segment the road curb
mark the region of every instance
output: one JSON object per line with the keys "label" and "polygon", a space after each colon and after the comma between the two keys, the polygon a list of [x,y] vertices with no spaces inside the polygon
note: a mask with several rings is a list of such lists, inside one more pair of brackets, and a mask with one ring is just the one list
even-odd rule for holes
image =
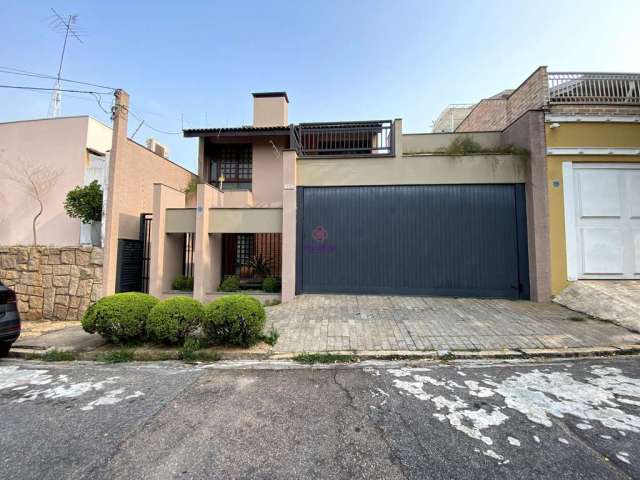
{"label": "road curb", "polygon": [[[386,351],[354,351],[348,350],[326,351],[317,353],[339,355],[349,355],[357,357],[361,361],[376,360],[380,361],[389,360],[426,360],[443,361],[476,359],[480,360],[501,359],[514,359],[598,357],[640,354],[640,344],[625,344],[621,345],[596,347],[578,347],[551,349],[470,350]],[[259,352],[245,352],[238,350],[228,352],[218,351],[221,360],[294,360],[296,356],[302,353],[315,353],[317,352],[291,352],[281,353]],[[9,353],[9,358],[36,359],[55,349],[35,349],[13,348]],[[176,360],[177,357],[169,359],[166,352],[144,351],[144,361],[151,361]],[[79,360],[95,360],[98,352],[76,352]],[[73,351],[62,348],[58,350]]]}

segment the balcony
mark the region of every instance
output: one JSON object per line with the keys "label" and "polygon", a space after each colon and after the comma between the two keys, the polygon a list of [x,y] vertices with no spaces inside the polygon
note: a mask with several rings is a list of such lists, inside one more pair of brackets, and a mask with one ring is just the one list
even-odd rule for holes
{"label": "balcony", "polygon": [[604,73],[588,73],[550,72],[548,76],[549,80],[549,104],[608,104],[631,105],[640,105],[640,74]]}
{"label": "balcony", "polygon": [[296,149],[300,157],[349,157],[372,156],[391,156],[394,152],[394,144],[393,123],[390,119],[380,121],[346,122],[311,123],[306,123],[293,126],[291,134],[292,147]]}

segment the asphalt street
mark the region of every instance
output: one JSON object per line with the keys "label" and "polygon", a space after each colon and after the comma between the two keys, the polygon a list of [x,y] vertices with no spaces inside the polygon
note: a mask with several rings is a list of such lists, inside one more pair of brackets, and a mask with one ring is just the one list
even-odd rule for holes
{"label": "asphalt street", "polygon": [[187,365],[173,362],[102,365],[88,362],[42,363],[13,360],[0,361],[0,477],[10,479],[175,479],[280,478],[488,479],[493,478],[610,479],[640,478],[640,356],[539,362],[465,362],[411,364],[379,362],[340,366],[304,367],[286,363],[226,362],[209,365]]}

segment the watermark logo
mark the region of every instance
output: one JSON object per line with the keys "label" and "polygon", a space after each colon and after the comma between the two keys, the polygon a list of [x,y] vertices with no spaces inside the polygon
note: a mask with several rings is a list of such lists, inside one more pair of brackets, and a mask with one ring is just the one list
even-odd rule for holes
{"label": "watermark logo", "polygon": [[329,235],[328,231],[322,226],[317,226],[311,230],[311,237],[314,242],[305,243],[303,247],[306,254],[322,254],[333,253],[336,249],[335,245],[327,242]]}
{"label": "watermark logo", "polygon": [[326,229],[322,226],[316,226],[312,231],[312,237],[315,241],[320,242],[324,242],[328,237],[328,233]]}

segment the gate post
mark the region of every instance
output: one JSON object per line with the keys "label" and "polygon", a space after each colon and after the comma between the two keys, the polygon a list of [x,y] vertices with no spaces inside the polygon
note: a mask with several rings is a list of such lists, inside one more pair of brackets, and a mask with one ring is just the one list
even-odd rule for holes
{"label": "gate post", "polygon": [[281,271],[282,279],[282,288],[281,299],[283,303],[291,300],[295,297],[296,247],[296,212],[297,208],[296,187],[296,151],[291,149],[282,151],[283,165],[283,210],[282,217],[283,221],[282,230],[282,267]]}

